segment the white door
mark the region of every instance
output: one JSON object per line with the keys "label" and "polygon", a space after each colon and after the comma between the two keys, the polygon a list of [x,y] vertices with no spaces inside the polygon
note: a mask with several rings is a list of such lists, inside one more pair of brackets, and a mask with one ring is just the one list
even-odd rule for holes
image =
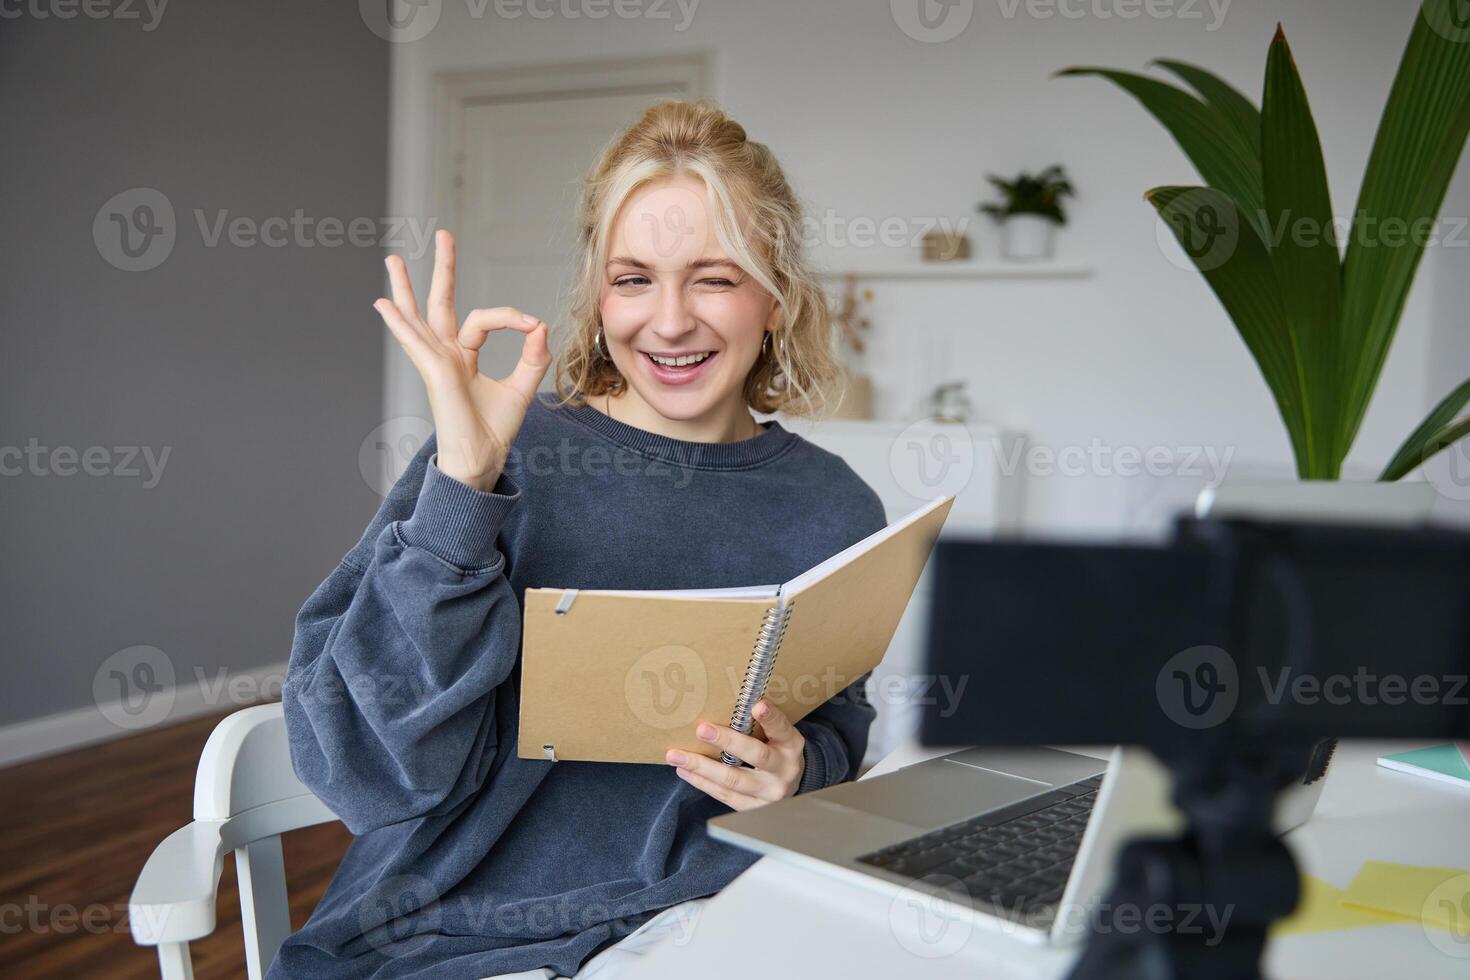
{"label": "white door", "polygon": [[[522,85],[525,91],[464,93],[448,107],[453,115],[449,172],[444,174],[449,200],[446,210],[459,244],[458,306],[462,312],[477,307],[509,305],[534,313],[552,324],[554,332],[564,328],[576,246],[576,211],[582,178],[611,138],[636,119],[647,106],[663,99],[697,97],[685,59],[659,79],[657,66],[633,65],[645,77],[628,85],[628,65],[608,66],[603,79],[583,71],[572,86],[554,90]],[[480,359],[482,372],[500,378],[512,369],[519,354],[519,343],[497,343],[494,337]],[[542,388],[552,388],[554,377],[549,371]],[[561,333],[553,332],[554,349]]]}

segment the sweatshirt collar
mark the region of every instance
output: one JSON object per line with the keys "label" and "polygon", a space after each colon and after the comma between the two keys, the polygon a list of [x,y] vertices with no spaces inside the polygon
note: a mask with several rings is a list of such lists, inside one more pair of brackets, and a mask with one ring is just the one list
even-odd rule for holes
{"label": "sweatshirt collar", "polygon": [[613,442],[648,456],[662,459],[677,465],[707,469],[742,469],[761,465],[788,451],[798,438],[774,419],[762,423],[763,431],[757,436],[733,442],[710,443],[677,439],[650,432],[612,418],[588,404],[553,407],[556,396],[549,396],[544,403],[549,409],[564,413],[567,417]]}

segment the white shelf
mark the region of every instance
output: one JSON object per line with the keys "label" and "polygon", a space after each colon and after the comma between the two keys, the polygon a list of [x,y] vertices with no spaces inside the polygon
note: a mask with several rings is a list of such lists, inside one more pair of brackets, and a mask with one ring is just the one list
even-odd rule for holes
{"label": "white shelf", "polygon": [[819,275],[825,279],[841,279],[849,274],[863,280],[944,279],[1061,279],[1090,277],[1094,270],[1089,263],[1052,260],[1028,262],[994,260],[941,262],[910,261],[899,261],[856,263],[841,267],[819,269]]}

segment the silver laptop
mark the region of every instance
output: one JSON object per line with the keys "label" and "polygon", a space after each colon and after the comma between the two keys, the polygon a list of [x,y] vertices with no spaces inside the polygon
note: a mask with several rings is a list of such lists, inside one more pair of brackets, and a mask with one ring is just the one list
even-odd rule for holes
{"label": "silver laptop", "polygon": [[[1083,937],[1109,885],[1119,849],[1130,837],[1178,831],[1181,819],[1169,800],[1167,775],[1146,751],[1116,748],[1107,759],[1051,748],[1021,750],[972,748],[941,756],[885,775],[790,798],[779,803],[710,820],[711,836],[897,896],[907,890],[947,906],[946,915],[963,916],[1032,941],[1059,943]],[[1224,484],[1205,490],[1196,502],[1197,516],[1238,516],[1407,525],[1427,521],[1434,500],[1431,486],[1280,482]],[[1283,794],[1276,809],[1275,827],[1284,834],[1307,821],[1325,784],[1320,770]]]}
{"label": "silver laptop", "polygon": [[918,895],[944,918],[964,917],[1034,942],[1063,942],[1082,937],[1109,882],[1118,849],[1129,837],[1152,831],[1171,833],[1179,827],[1178,814],[1168,803],[1164,771],[1138,750],[1116,749],[1108,759],[1052,748],[1018,749],[969,748],[900,769],[891,773],[789,798],[778,803],[713,819],[707,824],[713,837],[894,895]]}

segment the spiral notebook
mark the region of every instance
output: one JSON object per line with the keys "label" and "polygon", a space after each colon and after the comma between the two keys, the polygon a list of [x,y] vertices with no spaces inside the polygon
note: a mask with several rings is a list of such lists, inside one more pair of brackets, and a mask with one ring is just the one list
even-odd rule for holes
{"label": "spiral notebook", "polygon": [[885,654],[955,498],[943,496],[783,584],[704,590],[637,591],[528,588],[524,594],[519,753],[522,758],[663,764],[669,747],[717,758],[719,750],[696,738],[695,727],[700,720],[725,721],[736,730],[761,734],[750,710],[763,695],[795,722],[877,666]]}

